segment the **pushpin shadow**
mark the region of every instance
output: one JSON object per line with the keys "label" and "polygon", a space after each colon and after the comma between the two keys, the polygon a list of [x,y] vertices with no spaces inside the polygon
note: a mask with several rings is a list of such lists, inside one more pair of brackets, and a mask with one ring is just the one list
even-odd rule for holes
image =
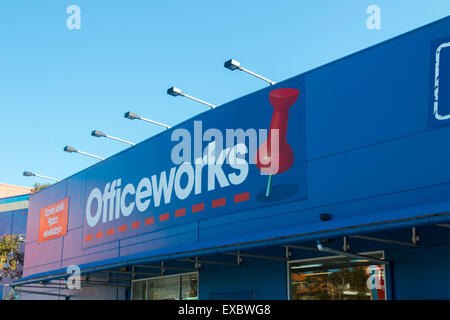
{"label": "pushpin shadow", "polygon": [[257,201],[266,202],[274,202],[284,200],[296,194],[299,189],[298,185],[294,184],[282,184],[278,185],[273,185],[271,189],[271,192],[269,196],[266,196],[266,188],[265,188],[257,193],[256,197]]}

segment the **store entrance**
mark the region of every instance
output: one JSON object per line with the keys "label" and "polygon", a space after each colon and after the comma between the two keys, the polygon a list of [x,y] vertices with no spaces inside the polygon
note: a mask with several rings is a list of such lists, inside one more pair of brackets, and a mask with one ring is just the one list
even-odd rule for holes
{"label": "store entrance", "polygon": [[166,276],[136,280],[132,281],[132,292],[131,299],[134,300],[198,300],[198,274],[196,271],[195,273],[183,274]]}
{"label": "store entrance", "polygon": [[[375,265],[367,260],[350,259],[346,257],[339,256],[335,257],[301,260],[289,263],[290,295],[290,299],[295,300],[386,300],[385,279],[385,270],[384,265]],[[378,258],[382,258],[382,253],[372,253],[368,255]]]}

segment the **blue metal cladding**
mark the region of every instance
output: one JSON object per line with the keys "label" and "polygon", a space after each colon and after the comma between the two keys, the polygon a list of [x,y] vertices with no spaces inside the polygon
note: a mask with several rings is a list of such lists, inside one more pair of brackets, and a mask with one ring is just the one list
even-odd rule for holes
{"label": "blue metal cladding", "polygon": [[252,266],[243,266],[239,268],[227,269],[223,269],[199,273],[199,300],[268,300],[287,299],[287,269],[285,263],[268,264]]}
{"label": "blue metal cladding", "polygon": [[27,216],[27,209],[22,209],[20,210],[16,210],[12,212],[13,217],[12,220],[12,224],[11,233],[15,235],[21,234],[25,234],[26,230]]}
{"label": "blue metal cladding", "polygon": [[[5,211],[0,212],[0,238],[5,235],[23,235],[26,233],[27,215],[27,209],[19,209],[15,210],[11,210]],[[4,198],[0,199],[0,205],[5,204],[14,207],[15,203],[19,203],[21,208],[23,202],[28,200],[29,195],[22,195],[24,196],[19,196]],[[4,288],[3,284],[8,283],[10,279],[6,279],[0,282],[0,298],[1,300]],[[5,292],[9,292],[7,289],[5,289]]]}
{"label": "blue metal cladding", "polygon": [[[228,245],[232,242],[257,241],[265,238],[314,233],[316,237],[328,230],[339,230],[369,223],[375,224],[392,220],[449,212],[450,178],[450,149],[444,147],[450,138],[450,126],[430,126],[431,76],[434,56],[430,49],[436,41],[450,37],[450,18],[442,20],[350,56],[256,92],[199,115],[85,170],[32,196],[29,211],[25,263],[25,276],[63,268],[68,265],[95,263],[101,265],[103,261],[124,261],[131,257],[151,257],[152,253],[168,255],[198,249],[203,245]],[[268,129],[273,111],[268,99],[269,92],[278,88],[294,88],[300,90],[300,96],[290,110],[287,140],[294,152],[294,164],[291,169],[274,177],[274,186],[288,186],[272,201],[261,196],[268,180],[254,165],[250,165],[247,179],[240,184],[223,187],[212,190],[190,195],[185,199],[178,199],[173,192],[169,203],[154,207],[151,202],[147,210],[140,212],[135,209],[127,216],[89,226],[85,214],[87,199],[95,187],[104,194],[106,184],[121,179],[121,191],[130,183],[136,188],[142,179],[154,175],[159,179],[164,170],[169,177],[170,168],[176,167],[170,160],[171,149],[176,143],[169,140],[176,128],[184,128],[193,133],[195,120],[202,120],[203,132],[210,128],[246,128]],[[39,209],[66,198],[70,198],[67,236],[38,244]],[[248,201],[234,202],[235,196],[249,192]],[[332,220],[321,223],[320,213],[330,213]],[[128,194],[124,199],[126,207],[136,200]],[[213,200],[224,199],[226,204],[213,207]],[[193,206],[204,203],[204,210],[193,212]],[[202,182],[207,183],[207,172],[202,172]],[[224,165],[224,171],[228,176],[232,171]],[[96,200],[90,209],[96,213]],[[153,194],[141,200],[155,199]],[[146,225],[146,220],[153,217],[153,222]]]}
{"label": "blue metal cladding", "polygon": [[4,212],[0,213],[0,235],[2,235],[11,234],[12,230],[13,213],[11,212]]}
{"label": "blue metal cladding", "polygon": [[431,51],[432,56],[431,83],[431,92],[432,90],[430,108],[430,125],[438,126],[450,124],[450,37],[446,37],[432,42]]}
{"label": "blue metal cladding", "polygon": [[27,209],[18,209],[24,207],[24,203],[29,200],[29,195],[19,195],[21,196],[16,196],[4,198],[0,198],[0,236],[13,234],[17,235],[21,234],[25,234],[26,230],[27,216]]}
{"label": "blue metal cladding", "polygon": [[450,275],[448,271],[450,267],[450,256],[446,253],[450,250],[450,246],[446,245],[422,248],[416,248],[405,250],[395,250],[388,252],[386,259],[396,262],[392,268],[394,296],[395,300],[406,300],[410,299],[414,300],[423,299],[427,300],[436,299],[450,299],[450,292],[448,286],[450,282]]}

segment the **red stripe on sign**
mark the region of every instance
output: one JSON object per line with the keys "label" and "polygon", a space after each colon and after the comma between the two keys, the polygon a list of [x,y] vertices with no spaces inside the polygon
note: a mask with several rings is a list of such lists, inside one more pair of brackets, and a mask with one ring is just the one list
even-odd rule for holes
{"label": "red stripe on sign", "polygon": [[131,224],[131,229],[135,229],[140,227],[140,221],[136,221]]}
{"label": "red stripe on sign", "polygon": [[205,210],[204,209],[204,203],[198,203],[200,204],[192,205],[192,211],[193,213],[201,211]]}
{"label": "red stripe on sign", "polygon": [[219,198],[221,199],[212,200],[212,208],[214,208],[226,205],[226,198]]}
{"label": "red stripe on sign", "polygon": [[127,225],[121,225],[123,226],[119,226],[119,232],[123,232],[127,230]]}
{"label": "red stripe on sign", "polygon": [[186,209],[184,208],[180,209],[175,211],[175,217],[177,217],[184,216],[186,212]]}
{"label": "red stripe on sign", "polygon": [[96,238],[98,239],[103,237],[103,232],[101,231],[96,233]]}
{"label": "red stripe on sign", "polygon": [[145,225],[150,225],[154,223],[154,217],[149,218],[145,219]]}
{"label": "red stripe on sign", "polygon": [[85,241],[91,241],[93,238],[92,234],[90,234],[85,237]]}
{"label": "red stripe on sign", "polygon": [[236,194],[234,197],[234,201],[235,203],[249,200],[249,192],[245,192],[247,193]]}
{"label": "red stripe on sign", "polygon": [[115,229],[113,228],[109,229],[108,229],[106,233],[108,236],[111,235],[113,235],[115,233]]}
{"label": "red stripe on sign", "polygon": [[165,221],[169,219],[169,213],[164,213],[166,214],[161,214],[159,217],[159,221]]}

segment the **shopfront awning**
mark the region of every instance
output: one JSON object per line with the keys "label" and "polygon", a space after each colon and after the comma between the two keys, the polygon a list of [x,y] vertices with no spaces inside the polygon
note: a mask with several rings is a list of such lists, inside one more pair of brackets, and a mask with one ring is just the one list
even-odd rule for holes
{"label": "shopfront awning", "polygon": [[[175,247],[166,247],[117,258],[79,265],[82,274],[86,274],[116,269],[123,267],[179,259],[183,259],[229,252],[255,249],[267,247],[280,246],[329,238],[359,235],[389,230],[450,223],[450,202],[442,202],[406,208],[373,214],[342,219],[325,221],[312,224],[275,229],[268,231],[243,234],[227,238],[198,242]],[[66,267],[55,270],[34,274],[13,282],[10,286],[17,287],[34,283],[46,283],[52,280],[64,279],[71,275],[66,272]]]}

